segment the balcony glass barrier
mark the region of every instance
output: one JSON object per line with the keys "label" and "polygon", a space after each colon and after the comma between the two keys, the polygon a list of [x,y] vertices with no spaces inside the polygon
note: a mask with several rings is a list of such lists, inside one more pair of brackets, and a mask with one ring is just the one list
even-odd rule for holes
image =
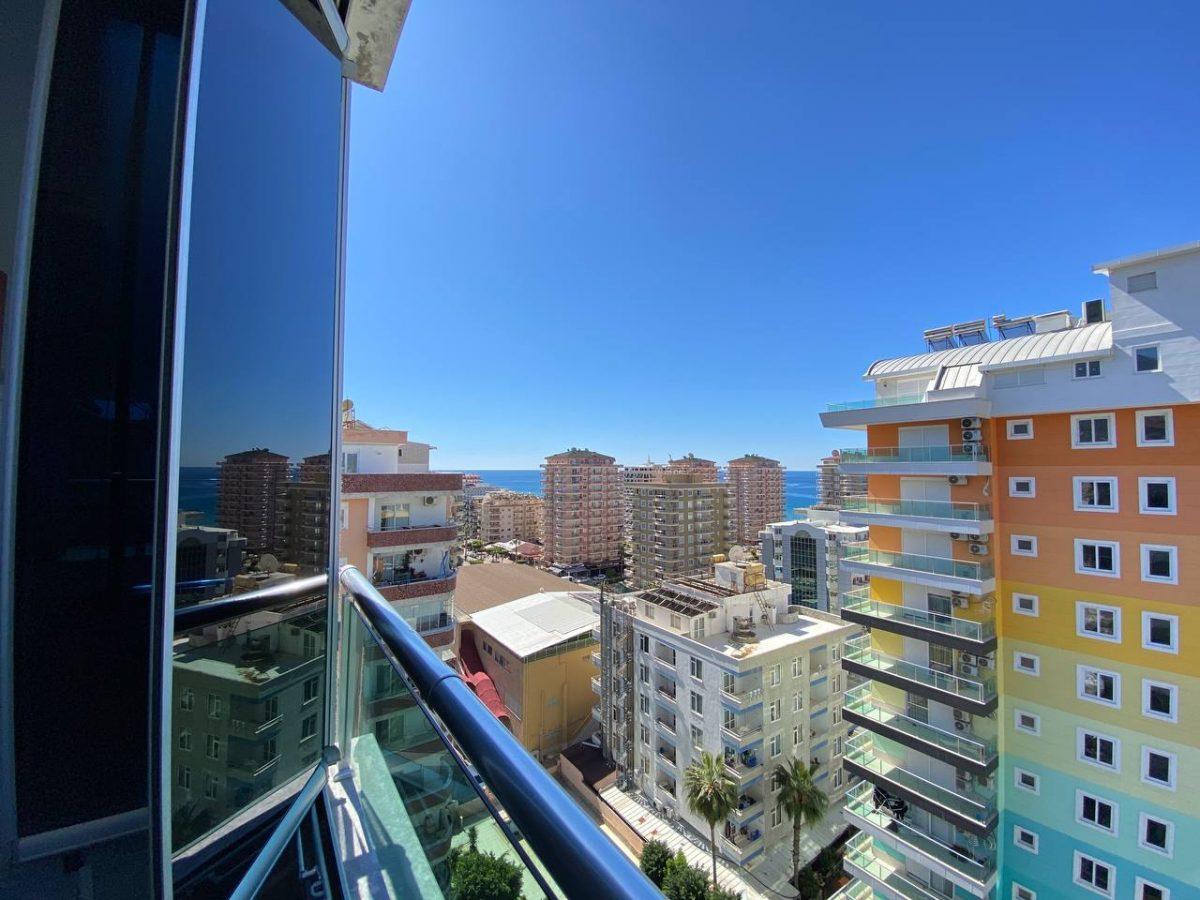
{"label": "balcony glass barrier", "polygon": [[859,588],[844,594],[843,608],[861,614],[884,620],[907,624],[936,631],[974,641],[984,641],[995,637],[995,620],[975,621],[917,609],[901,605],[885,603],[869,596],[870,588]]}
{"label": "balcony glass barrier", "polygon": [[842,557],[845,561],[866,563],[898,569],[971,580],[987,580],[994,576],[994,568],[992,562],[973,562],[909,553],[872,549],[864,542],[843,545]]}
{"label": "balcony glass barrier", "polygon": [[865,683],[846,693],[844,709],[869,719],[883,726],[911,736],[921,741],[941,747],[947,751],[983,764],[996,756],[997,748],[994,740],[981,740],[942,730],[926,723],[911,718],[877,701],[871,691],[871,684]]}
{"label": "balcony glass barrier", "polygon": [[856,867],[885,886],[889,892],[889,896],[904,898],[904,900],[946,900],[946,896],[935,892],[908,877],[905,873],[875,856],[873,848],[873,838],[866,834],[860,834],[847,843],[844,857],[847,864]]}
{"label": "balcony glass barrier", "polygon": [[926,398],[926,393],[918,393],[894,396],[882,396],[861,400],[831,403],[826,406],[826,412],[834,412],[865,409],[914,404],[924,402]]}
{"label": "balcony glass barrier", "polygon": [[915,447],[890,447],[850,448],[840,449],[839,454],[841,463],[879,463],[900,462],[904,463],[977,462],[987,461],[989,457],[987,448],[980,444],[960,444],[954,445]]}
{"label": "balcony glass barrier", "polygon": [[969,502],[920,500],[879,499],[862,496],[846,497],[843,507],[846,511],[883,515],[949,519],[973,522],[990,520],[992,516],[990,504]]}
{"label": "balcony glass barrier", "polygon": [[909,771],[877,754],[872,737],[869,733],[861,733],[847,740],[845,758],[914,793],[936,803],[940,806],[981,823],[986,823],[996,811],[995,795],[981,792],[973,788],[967,789],[950,788],[937,784]]}
{"label": "balcony glass barrier", "polygon": [[846,641],[843,659],[922,684],[984,704],[996,697],[996,684],[994,676],[986,676],[980,681],[970,680],[922,666],[878,652],[870,644],[869,635]]}

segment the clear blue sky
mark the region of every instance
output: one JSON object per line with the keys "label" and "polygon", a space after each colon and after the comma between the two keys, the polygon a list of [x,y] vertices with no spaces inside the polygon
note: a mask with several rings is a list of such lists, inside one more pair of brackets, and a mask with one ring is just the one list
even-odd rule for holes
{"label": "clear blue sky", "polygon": [[570,445],[590,446],[627,461],[693,452],[721,461],[751,450],[806,469],[831,447],[858,444],[855,433],[823,431],[816,415],[826,402],[867,395],[860,375],[873,358],[920,351],[922,328],[1000,313],[1016,315],[1070,307],[1106,291],[1089,266],[1100,260],[1199,238],[1200,8],[1195,4],[1016,3],[1004,4],[552,2],[494,3],[415,0],[385,94],[354,89],[345,385],[363,419],[405,429],[440,448],[433,461],[440,468],[525,468]]}

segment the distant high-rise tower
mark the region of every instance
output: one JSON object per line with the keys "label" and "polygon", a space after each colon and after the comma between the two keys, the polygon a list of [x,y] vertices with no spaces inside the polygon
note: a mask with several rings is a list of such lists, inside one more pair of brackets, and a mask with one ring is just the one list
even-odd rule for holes
{"label": "distant high-rise tower", "polygon": [[585,449],[573,449],[547,457],[543,469],[544,531],[544,559],[551,564],[565,567],[582,566],[592,569],[611,569],[619,567],[623,523],[621,477],[614,458]]}
{"label": "distant high-rise tower", "polygon": [[289,479],[289,457],[263,448],[255,448],[226,456],[219,466],[217,519],[219,527],[235,530],[246,539],[246,550],[253,552],[263,552],[275,549],[277,533],[277,513],[282,492]]}
{"label": "distant high-rise tower", "polygon": [[728,462],[727,481],[732,490],[734,541],[739,544],[748,545],[758,544],[760,530],[769,523],[784,519],[784,469],[778,461],[753,454],[748,454]]}
{"label": "distant high-rise tower", "polygon": [[701,481],[708,482],[715,482],[719,481],[717,465],[714,461],[698,457],[693,453],[688,453],[683,457],[676,459],[669,459],[668,466],[668,471],[677,472],[693,473],[700,476]]}
{"label": "distant high-rise tower", "polygon": [[833,450],[830,456],[823,458],[817,466],[817,507],[824,509],[839,509],[843,507],[847,497],[866,495],[867,489],[867,476],[859,474],[847,474],[839,470],[841,455],[840,450]]}
{"label": "distant high-rise tower", "polygon": [[628,486],[632,511],[632,575],[639,584],[649,584],[671,578],[712,575],[713,555],[727,553],[732,537],[730,486],[705,478],[701,470],[691,472],[667,470],[650,482]]}

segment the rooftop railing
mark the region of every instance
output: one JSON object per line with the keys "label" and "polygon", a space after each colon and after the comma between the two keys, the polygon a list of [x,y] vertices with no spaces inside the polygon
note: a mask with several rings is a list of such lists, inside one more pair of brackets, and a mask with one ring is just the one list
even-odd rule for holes
{"label": "rooftop railing", "polygon": [[894,462],[911,463],[968,462],[984,462],[989,460],[988,449],[981,444],[971,444],[912,447],[894,447],[844,448],[839,451],[839,462],[844,463],[889,463]]}

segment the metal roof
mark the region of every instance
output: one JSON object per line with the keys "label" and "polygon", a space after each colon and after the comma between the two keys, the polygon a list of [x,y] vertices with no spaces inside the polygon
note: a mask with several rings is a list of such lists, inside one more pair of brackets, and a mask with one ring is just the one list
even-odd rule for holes
{"label": "metal roof", "polygon": [[1097,274],[1108,275],[1111,271],[1158,261],[1185,254],[1200,251],[1200,240],[1145,253],[1133,255],[1095,264],[1092,268],[1093,272]]}
{"label": "metal roof", "polygon": [[[1112,349],[1112,326],[1110,321],[1088,325],[963,347],[877,361],[870,366],[864,377],[877,378],[935,372],[945,367],[979,367],[983,370],[1041,363],[1088,354],[1104,354]],[[964,369],[961,377],[970,378]]]}
{"label": "metal roof", "polygon": [[598,618],[592,607],[584,598],[590,592],[556,591],[538,593],[472,614],[471,619],[479,629],[522,658],[557,645],[591,630]]}

